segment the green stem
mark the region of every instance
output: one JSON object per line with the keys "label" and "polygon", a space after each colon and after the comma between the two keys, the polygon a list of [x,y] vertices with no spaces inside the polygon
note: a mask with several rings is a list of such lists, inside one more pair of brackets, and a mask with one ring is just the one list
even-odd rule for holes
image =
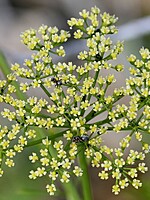
{"label": "green stem", "polygon": [[[133,129],[133,127],[131,126],[127,126],[129,127],[123,128],[119,131],[129,131]],[[114,127],[107,127],[107,131],[113,131]]]}
{"label": "green stem", "polygon": [[66,130],[61,132],[48,136],[46,136],[42,138],[28,143],[25,147],[28,147],[36,145],[41,144],[43,139],[46,139],[48,137],[49,140],[53,140],[59,137],[63,137],[62,136],[66,131]]}
{"label": "green stem", "polygon": [[2,71],[5,77],[7,77],[7,75],[11,73],[11,71],[8,63],[3,53],[0,51],[0,68]]}
{"label": "green stem", "polygon": [[139,110],[146,105],[147,105],[148,101],[149,103],[149,98],[148,97],[146,98],[141,102],[140,103],[138,108]]}
{"label": "green stem", "polygon": [[41,84],[42,85],[40,85],[42,89],[50,99],[51,95],[45,87]]}
{"label": "green stem", "polygon": [[67,183],[64,183],[63,186],[65,191],[66,199],[69,200],[80,200],[80,197],[73,183],[71,181]]}
{"label": "green stem", "polygon": [[[86,119],[87,122],[94,118],[95,117],[106,111],[107,109],[108,108],[104,107],[98,112],[95,112],[93,109],[87,114]],[[120,96],[116,98],[113,102],[113,104],[114,104],[122,98],[125,96]]]}
{"label": "green stem", "polygon": [[80,151],[79,156],[79,158],[80,166],[83,171],[83,174],[81,178],[81,181],[83,193],[83,199],[81,200],[92,200],[92,194],[90,182],[88,171],[87,163],[86,158],[84,152],[84,148]]}

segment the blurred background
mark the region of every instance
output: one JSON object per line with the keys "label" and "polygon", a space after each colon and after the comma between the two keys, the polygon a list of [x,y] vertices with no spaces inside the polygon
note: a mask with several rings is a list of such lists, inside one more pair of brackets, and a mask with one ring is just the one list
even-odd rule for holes
{"label": "blurred background", "polygon": [[[126,65],[126,58],[131,52],[137,54],[138,50],[143,46],[150,48],[150,0],[127,0],[123,1],[117,0],[41,0],[0,0],[0,51],[2,51],[7,58],[8,62],[11,63],[17,62],[21,63],[23,59],[29,57],[30,53],[20,41],[20,33],[29,28],[38,28],[42,23],[51,26],[55,26],[55,25],[61,29],[69,30],[66,21],[71,17],[78,17],[78,13],[84,8],[88,10],[95,5],[101,9],[101,12],[109,12],[110,14],[114,14],[120,18],[117,24],[120,33],[114,37],[114,40],[125,40],[125,52],[119,59]],[[7,170],[2,179],[0,179],[0,200],[15,200],[19,199],[24,200],[44,200],[53,199],[45,192],[44,187],[47,181],[43,179],[32,181],[27,178],[31,166],[28,161],[27,157],[30,152],[26,151],[23,159],[22,155],[18,156],[18,161],[16,167]],[[143,175],[142,179],[144,183],[142,188],[137,191],[131,188],[125,190],[117,197],[111,194],[111,188],[112,182],[108,181],[104,182],[99,180],[97,176],[98,171],[93,169],[89,169],[91,176],[94,200],[136,200],[141,200],[150,199],[150,189],[149,191],[150,184],[149,177],[150,179],[150,174]],[[71,48],[69,44],[66,48],[68,48],[69,56],[68,60],[77,61],[74,56],[75,48]],[[127,69],[122,76],[127,76],[128,74]],[[82,44],[77,44],[76,48],[80,48]],[[120,85],[122,80],[120,76]]]}

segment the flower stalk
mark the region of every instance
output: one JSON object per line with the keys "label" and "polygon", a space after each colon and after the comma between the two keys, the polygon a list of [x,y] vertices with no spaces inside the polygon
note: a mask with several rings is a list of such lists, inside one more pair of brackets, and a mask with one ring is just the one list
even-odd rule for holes
{"label": "flower stalk", "polygon": [[82,188],[83,198],[81,199],[86,200],[91,200],[93,199],[92,194],[92,190],[91,186],[90,177],[89,175],[87,161],[84,153],[85,149],[83,148],[82,148],[79,154],[79,161],[82,171],[83,169],[83,174],[81,178],[80,177],[81,181],[81,184]]}

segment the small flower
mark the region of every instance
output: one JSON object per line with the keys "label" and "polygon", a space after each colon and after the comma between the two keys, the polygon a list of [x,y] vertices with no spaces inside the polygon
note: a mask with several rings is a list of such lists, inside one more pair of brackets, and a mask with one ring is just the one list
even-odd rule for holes
{"label": "small flower", "polygon": [[3,139],[1,143],[1,145],[3,149],[7,149],[9,147],[10,141],[8,140]]}
{"label": "small flower", "polygon": [[120,168],[116,168],[116,170],[112,172],[112,178],[120,179],[121,177],[121,173],[119,169]]}
{"label": "small flower", "polygon": [[[48,156],[48,149],[40,149],[40,153],[42,157]],[[47,145],[47,141],[44,140],[43,143],[46,147]]]}
{"label": "small flower", "polygon": [[33,154],[29,156],[29,161],[30,159],[32,163],[35,163],[38,159],[38,157],[36,153],[31,153]]}
{"label": "small flower", "polygon": [[42,176],[46,175],[47,172],[46,171],[44,167],[40,168],[41,167],[38,167],[36,172],[38,177],[42,177]]}
{"label": "small flower", "polygon": [[150,53],[149,49],[142,47],[139,52],[140,52],[141,55],[143,59],[149,59],[150,57]]}
{"label": "small flower", "polygon": [[150,151],[150,145],[146,143],[143,143],[142,151],[143,149],[145,153],[149,153]]}
{"label": "small flower", "polygon": [[122,149],[120,148],[116,149],[118,148],[115,148],[115,153],[117,157],[122,157],[123,155]]}
{"label": "small flower", "polygon": [[87,158],[88,158],[92,157],[93,153],[91,149],[89,148],[88,147],[85,151],[85,154]]}
{"label": "small flower", "polygon": [[137,169],[133,168],[132,167],[128,173],[128,175],[132,177],[133,178],[137,177]]}
{"label": "small flower", "polygon": [[0,176],[1,178],[4,172],[0,167]]}
{"label": "small flower", "polygon": [[70,124],[73,130],[77,130],[80,126],[81,128],[81,126],[80,122],[78,118],[74,118],[76,119],[71,119]]}
{"label": "small flower", "polygon": [[13,160],[11,159],[6,159],[5,164],[9,167],[13,167],[15,164]]}
{"label": "small flower", "polygon": [[27,145],[27,142],[26,137],[20,136],[18,142],[21,146],[23,146]]}
{"label": "small flower", "polygon": [[121,189],[125,189],[125,187],[128,187],[129,183],[127,178],[120,180],[119,183]]}
{"label": "small flower", "polygon": [[36,179],[38,176],[37,171],[35,171],[31,170],[30,173],[29,178],[32,179]]}
{"label": "small flower", "polygon": [[140,132],[136,132],[135,135],[137,140],[140,141],[142,140],[142,134]]}
{"label": "small flower", "polygon": [[77,19],[75,18],[71,18],[71,19],[67,21],[68,25],[71,27],[77,24]]}
{"label": "small flower", "polygon": [[66,118],[60,117],[56,119],[56,126],[63,126],[64,125],[66,120],[64,119]]}
{"label": "small flower", "polygon": [[53,157],[50,163],[51,168],[55,170],[58,170],[60,165],[62,165],[54,158]]}
{"label": "small flower", "polygon": [[65,135],[64,133],[64,137],[68,140],[72,140],[70,139],[74,136],[73,135],[70,131],[67,131]]}
{"label": "small flower", "polygon": [[25,135],[27,136],[27,138],[31,139],[36,137],[36,131],[32,129],[28,130],[26,133],[25,131]]}
{"label": "small flower", "polygon": [[123,158],[119,158],[121,159],[115,159],[115,165],[120,168],[124,166],[125,164],[125,162]]}
{"label": "small flower", "polygon": [[41,110],[42,109],[40,105],[36,105],[31,109],[32,113],[39,113]]}
{"label": "small flower", "polygon": [[56,190],[56,188],[54,184],[49,185],[48,183],[46,186],[47,191],[50,195],[54,195],[54,194]]}
{"label": "small flower", "polygon": [[74,31],[74,37],[75,39],[79,39],[83,36],[83,32],[82,31],[78,29],[75,33]]}
{"label": "small flower", "polygon": [[54,114],[54,113],[56,110],[56,106],[54,105],[48,105],[47,108],[48,108],[47,111],[48,112],[52,114]]}
{"label": "small flower", "polygon": [[6,151],[6,156],[10,158],[13,158],[16,154],[16,152],[12,149]]}
{"label": "small flower", "polygon": [[71,162],[68,158],[65,158],[62,162],[61,164],[64,169],[70,169],[72,163]]}
{"label": "small flower", "polygon": [[70,182],[69,181],[70,176],[68,172],[66,171],[64,171],[61,177],[60,181],[63,183],[65,182],[66,183]]}
{"label": "small flower", "polygon": [[60,140],[57,142],[55,141],[53,146],[55,146],[53,147],[57,150],[59,150],[63,148],[63,142],[64,141]]}
{"label": "small flower", "polygon": [[109,161],[105,160],[101,165],[102,169],[103,167],[105,171],[108,171],[112,169],[112,165],[111,161]]}
{"label": "small flower", "polygon": [[116,195],[118,195],[120,191],[119,185],[113,185],[112,188],[112,192]]}
{"label": "small flower", "polygon": [[58,158],[62,158],[65,159],[66,157],[66,151],[65,151],[62,149],[61,148],[58,152],[57,156]]}
{"label": "small flower", "polygon": [[37,80],[35,78],[31,84],[33,87],[33,88],[37,88],[40,87],[41,81],[42,80]]}
{"label": "small flower", "polygon": [[136,60],[136,56],[132,54],[128,57],[128,61],[132,63]]}
{"label": "small flower", "polygon": [[90,104],[89,104],[88,100],[83,101],[85,102],[81,102],[81,106],[80,107],[85,110],[88,108]]}
{"label": "small flower", "polygon": [[79,15],[83,17],[84,19],[88,18],[89,14],[89,11],[86,11],[84,8],[80,13],[79,11]]}
{"label": "small flower", "polygon": [[50,170],[49,177],[54,181],[57,179],[58,175],[59,174],[55,171],[51,171]]}
{"label": "small flower", "polygon": [[88,55],[87,51],[82,51],[84,52],[80,52],[78,56],[78,59],[83,60],[85,60],[88,56]]}
{"label": "small flower", "polygon": [[77,177],[82,176],[83,172],[83,170],[77,166],[75,166],[73,172]]}
{"label": "small flower", "polygon": [[98,175],[102,180],[106,180],[110,177],[108,177],[108,173],[106,171],[102,171],[101,172],[100,171]]}
{"label": "small flower", "polygon": [[137,189],[142,186],[142,182],[141,184],[140,180],[136,179],[133,179],[132,186],[133,184],[133,187]]}
{"label": "small flower", "polygon": [[44,157],[40,159],[40,161],[43,167],[44,166],[49,166],[49,159],[45,157]]}
{"label": "small flower", "polygon": [[65,51],[62,45],[61,47],[60,45],[59,49],[56,50],[56,52],[58,55],[59,56],[64,57],[65,55]]}
{"label": "small flower", "polygon": [[138,166],[138,170],[143,173],[146,173],[144,172],[148,171],[148,167],[145,166],[145,163],[139,163]]}

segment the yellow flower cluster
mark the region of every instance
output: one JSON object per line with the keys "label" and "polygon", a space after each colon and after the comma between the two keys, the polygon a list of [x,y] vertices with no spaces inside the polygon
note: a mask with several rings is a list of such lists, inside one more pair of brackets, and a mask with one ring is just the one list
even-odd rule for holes
{"label": "yellow flower cluster", "polygon": [[[106,13],[101,13],[99,8],[94,7],[89,11],[84,10],[79,13],[80,19],[72,18],[68,20],[68,24],[73,31],[73,35],[76,40],[85,38],[87,47],[81,52],[79,52],[77,56],[80,61],[80,66],[76,65],[71,62],[54,62],[53,55],[65,57],[65,51],[62,44],[68,41],[71,35],[69,31],[61,30],[59,31],[57,27],[49,27],[45,25],[40,26],[38,30],[30,29],[21,34],[22,41],[30,50],[34,50],[30,59],[25,59],[22,66],[16,63],[11,66],[12,73],[7,76],[7,80],[0,80],[0,103],[5,106],[1,112],[1,116],[9,120],[9,124],[0,126],[0,165],[4,164],[10,167],[14,166],[14,157],[28,147],[41,144],[40,148],[31,153],[29,160],[33,163],[38,163],[37,168],[30,171],[29,179],[34,179],[44,176],[48,176],[50,180],[46,187],[47,192],[53,196],[57,190],[56,181],[60,180],[63,183],[68,183],[73,175],[79,177],[83,175],[84,171],[81,166],[77,164],[77,158],[80,152],[84,152],[85,159],[88,159],[93,167],[102,168],[98,175],[102,179],[107,180],[110,176],[116,181],[112,188],[113,194],[118,194],[120,190],[126,188],[130,183],[136,188],[141,187],[142,183],[137,178],[139,172],[145,173],[148,169],[144,162],[146,154],[149,153],[150,147],[148,143],[144,141],[144,135],[150,132],[149,126],[150,120],[150,50],[143,48],[140,49],[141,61],[132,54],[128,59],[132,66],[129,70],[131,75],[126,81],[126,87],[116,88],[108,96],[108,89],[116,80],[115,76],[111,73],[104,77],[101,72],[112,69],[119,72],[123,70],[123,64],[112,65],[110,61],[116,59],[119,54],[123,51],[123,43],[119,41],[115,45],[109,36],[118,32],[115,26],[117,18]],[[119,133],[127,131],[128,135],[121,140],[118,148],[110,148],[104,145],[103,135],[114,132]],[[130,146],[130,142],[134,136],[137,141],[141,143],[141,151],[137,151],[130,149],[129,154],[125,160],[124,155],[124,151]],[[22,94],[28,92],[30,89],[40,91],[42,96],[47,96],[39,99],[35,96],[25,97],[16,96],[18,91]],[[131,96],[127,105],[123,104],[121,105],[117,102],[125,96]],[[45,131],[43,137],[39,134],[41,129]],[[0,167],[0,176],[3,176],[3,171]],[[19,90],[16,86],[16,81],[19,85]]]}
{"label": "yellow flower cluster", "polygon": [[[105,146],[101,146],[100,149],[101,149],[101,153],[104,153],[110,155],[110,159],[108,160],[101,161],[101,168],[102,168],[101,172],[99,172],[98,176],[103,180],[107,180],[110,176],[114,179],[116,179],[115,183],[116,184],[112,186],[112,192],[117,195],[120,191],[120,189],[124,189],[129,186],[129,182],[130,183],[137,189],[142,186],[142,183],[137,179],[138,173],[139,172],[140,172],[144,173],[148,171],[148,167],[146,167],[144,162],[143,161],[145,158],[145,152],[143,151],[139,152],[134,150],[130,150],[129,154],[126,159],[126,161],[123,157],[125,148],[128,147],[130,142],[131,138],[130,136],[126,136],[128,137],[122,139],[120,143],[120,147],[116,149],[114,149],[114,153],[113,154],[113,149],[109,149],[109,148]],[[136,161],[140,161],[139,162],[138,166],[135,167],[135,165]]]}

